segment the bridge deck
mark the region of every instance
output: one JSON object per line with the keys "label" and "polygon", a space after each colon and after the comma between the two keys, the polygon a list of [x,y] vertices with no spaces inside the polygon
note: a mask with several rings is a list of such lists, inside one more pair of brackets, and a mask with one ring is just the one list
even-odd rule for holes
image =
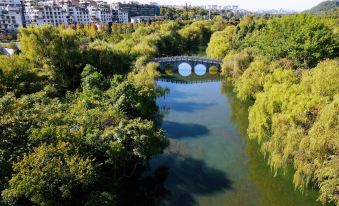
{"label": "bridge deck", "polygon": [[222,60],[207,58],[200,57],[184,56],[172,56],[174,57],[170,57],[154,58],[149,61],[151,61],[160,63],[165,62],[169,62],[186,61],[192,61],[206,63],[218,64],[220,65],[222,64]]}

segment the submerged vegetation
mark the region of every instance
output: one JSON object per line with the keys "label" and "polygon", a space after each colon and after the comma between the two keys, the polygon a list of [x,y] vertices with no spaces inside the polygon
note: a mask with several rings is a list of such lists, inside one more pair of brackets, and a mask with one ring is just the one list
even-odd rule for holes
{"label": "submerged vegetation", "polygon": [[291,165],[295,168],[294,183],[300,189],[310,186],[320,189],[319,201],[339,204],[339,138],[338,134],[339,90],[339,65],[338,61],[339,49],[338,29],[335,20],[303,14],[280,17],[262,17],[246,16],[236,25],[229,24],[219,16],[212,21],[168,21],[121,28],[114,25],[112,34],[90,26],[71,28],[46,26],[24,28],[20,30],[21,53],[11,56],[0,56],[0,165],[0,176],[1,204],[32,205],[123,205],[126,200],[124,189],[127,181],[134,178],[153,155],[161,153],[168,144],[163,131],[159,127],[160,119],[155,99],[165,92],[155,86],[154,79],[159,76],[156,63],[147,63],[149,58],[191,53],[202,45],[207,45],[207,57],[223,59],[222,75],[233,83],[238,97],[243,100],[250,99],[254,101],[249,113],[248,135],[260,143],[262,152],[266,154],[270,166],[276,171]]}

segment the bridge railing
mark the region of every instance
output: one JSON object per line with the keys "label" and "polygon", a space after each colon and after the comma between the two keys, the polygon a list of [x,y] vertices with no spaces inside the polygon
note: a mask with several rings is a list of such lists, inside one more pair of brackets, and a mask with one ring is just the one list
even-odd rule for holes
{"label": "bridge railing", "polygon": [[205,58],[201,57],[183,56],[173,56],[171,57],[154,58],[149,61],[160,62],[165,62],[182,61],[198,61],[205,63],[222,64],[222,61],[217,59]]}

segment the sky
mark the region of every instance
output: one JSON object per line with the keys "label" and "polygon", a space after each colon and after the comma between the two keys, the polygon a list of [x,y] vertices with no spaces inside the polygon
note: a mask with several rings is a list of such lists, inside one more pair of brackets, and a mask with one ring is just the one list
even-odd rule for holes
{"label": "sky", "polygon": [[[240,9],[245,9],[251,11],[255,11],[261,9],[267,10],[270,9],[280,9],[280,8],[293,10],[298,11],[302,11],[310,8],[325,0],[137,0],[138,2],[143,3],[156,2],[162,5],[184,5],[187,1],[188,5],[220,5],[228,5],[239,5]],[[130,0],[106,0],[109,2],[121,2],[125,1],[127,2]]]}

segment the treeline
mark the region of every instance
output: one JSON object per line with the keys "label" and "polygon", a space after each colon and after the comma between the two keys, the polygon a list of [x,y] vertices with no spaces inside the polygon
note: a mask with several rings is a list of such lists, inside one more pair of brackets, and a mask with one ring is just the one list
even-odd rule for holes
{"label": "treeline", "polygon": [[8,92],[14,92],[16,96],[32,93],[39,91],[47,82],[54,85],[60,93],[70,90],[74,91],[80,84],[81,72],[85,65],[89,64],[95,67],[105,76],[111,76],[115,74],[126,74],[133,69],[139,70],[145,66],[145,61],[147,58],[176,55],[187,53],[198,45],[207,43],[214,28],[218,29],[222,28],[224,24],[219,25],[217,20],[214,24],[208,21],[194,22],[171,21],[162,23],[153,23],[135,28],[135,32],[123,34],[111,34],[105,29],[98,29],[92,25],[86,25],[82,27],[66,27],[62,26],[58,27],[47,26],[37,27],[29,27],[20,31],[19,38],[21,50],[20,54],[11,56],[0,56],[1,60],[1,75],[0,94],[2,95]]}
{"label": "treeline", "polygon": [[339,40],[338,27],[334,19],[317,17],[309,15],[302,14],[289,16],[268,18],[247,16],[236,26],[230,26],[219,32],[215,32],[212,36],[207,51],[208,56],[223,59],[222,73],[227,80],[233,83],[238,97],[243,100],[252,100],[254,105],[249,108],[249,121],[248,134],[251,139],[257,139],[261,147],[261,151],[266,155],[269,165],[277,172],[291,165],[295,168],[294,183],[296,187],[302,189],[309,186],[319,188],[320,193],[319,200],[323,203],[330,203],[339,204],[339,84]]}
{"label": "treeline", "polygon": [[244,13],[238,11],[228,10],[214,10],[208,11],[210,10],[201,7],[189,6],[186,7],[188,8],[177,8],[169,6],[161,6],[160,11],[160,15],[162,16],[166,19],[174,20],[178,19],[183,20],[205,20],[209,18],[210,15],[211,19],[216,18],[214,17],[220,16],[226,19],[239,19],[243,17]]}
{"label": "treeline", "polygon": [[159,74],[156,70],[159,64],[146,62],[149,58],[176,55],[187,53],[200,44],[207,44],[213,31],[221,30],[228,25],[223,19],[212,21],[170,21],[161,23],[141,24],[127,32],[108,32],[108,28],[98,28],[91,25],[72,27],[57,27],[49,26],[22,28],[19,33],[20,53],[12,56],[0,56],[0,177],[1,205],[154,205],[159,200],[158,195],[162,177],[158,172],[144,181],[140,174],[147,166],[147,160],[153,155],[161,153],[168,143],[163,131],[159,127],[161,119],[155,102],[156,98],[165,92],[155,86],[154,80]]}
{"label": "treeline", "polygon": [[0,154],[0,175],[1,205],[123,205],[126,193],[123,189],[127,180],[137,175],[139,170],[146,165],[148,159],[153,155],[161,153],[168,143],[163,132],[158,126],[158,109],[155,102],[156,98],[162,91],[154,87],[154,79],[157,74],[154,63],[134,65],[130,56],[109,43],[107,38],[100,34],[90,36],[87,30],[76,30],[68,28],[43,27],[30,27],[20,31],[21,54],[11,56],[0,56]]}

